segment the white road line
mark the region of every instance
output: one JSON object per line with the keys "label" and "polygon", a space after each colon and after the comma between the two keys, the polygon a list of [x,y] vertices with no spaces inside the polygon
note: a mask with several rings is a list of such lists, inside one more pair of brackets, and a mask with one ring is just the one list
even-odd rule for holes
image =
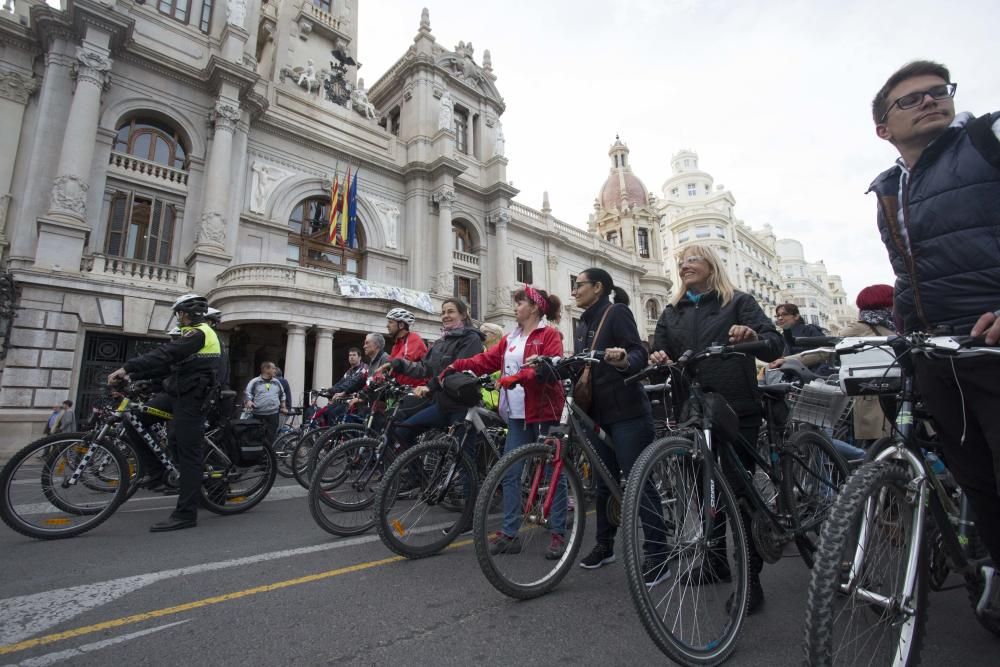
{"label": "white road line", "polygon": [[79,647],[46,654],[7,665],[3,667],[44,667],[88,653],[119,644],[189,622],[190,618],[186,620],[175,622],[100,641],[82,645]]}
{"label": "white road line", "polygon": [[[43,632],[90,610],[114,601],[130,593],[160,581],[285,558],[355,546],[380,541],[378,535],[374,534],[288,550],[276,551],[223,561],[199,564],[171,570],[167,570],[4,599],[0,600],[0,616],[3,620],[0,630],[0,644],[14,643]],[[453,521],[429,526],[416,532],[437,530],[453,525]]]}

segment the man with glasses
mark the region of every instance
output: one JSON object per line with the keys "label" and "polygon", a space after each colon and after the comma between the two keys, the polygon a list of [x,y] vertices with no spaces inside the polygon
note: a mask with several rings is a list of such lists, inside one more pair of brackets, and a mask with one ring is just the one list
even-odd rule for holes
{"label": "man with glasses", "polygon": [[[906,332],[943,330],[958,335],[984,335],[988,346],[1000,342],[1000,111],[976,118],[969,113],[955,114],[953,97],[957,88],[943,64],[916,60],[892,74],[875,97],[871,108],[877,136],[893,145],[901,156],[893,167],[879,175],[868,190],[878,197],[878,226],[896,275],[894,306],[897,328]],[[954,360],[913,357],[918,385],[941,436],[947,465],[971,502],[981,539],[996,564],[1000,563],[1000,406],[1000,360],[993,356]],[[977,605],[977,615],[1000,622],[1000,577],[994,567],[983,567],[985,589]]]}

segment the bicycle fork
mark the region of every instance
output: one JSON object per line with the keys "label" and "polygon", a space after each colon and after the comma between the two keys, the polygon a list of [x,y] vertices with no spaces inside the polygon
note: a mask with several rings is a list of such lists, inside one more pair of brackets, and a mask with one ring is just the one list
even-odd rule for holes
{"label": "bicycle fork", "polygon": [[551,510],[559,484],[560,478],[564,464],[562,453],[563,447],[563,439],[558,437],[550,437],[545,440],[546,445],[554,447],[553,465],[552,473],[540,513],[532,513],[531,509],[534,504],[541,486],[545,469],[550,464],[542,462],[536,466],[532,476],[532,480],[525,506],[524,513],[527,521],[536,525],[547,526],[551,515]]}

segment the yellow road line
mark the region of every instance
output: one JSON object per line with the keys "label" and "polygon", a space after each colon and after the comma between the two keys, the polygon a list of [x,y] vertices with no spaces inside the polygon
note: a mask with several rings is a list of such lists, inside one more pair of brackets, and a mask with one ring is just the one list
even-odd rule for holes
{"label": "yellow road line", "polygon": [[[353,565],[292,579],[259,586],[222,595],[124,617],[6,645],[0,646],[0,655],[13,653],[114,628],[143,622],[262,593],[270,592],[364,570],[404,560],[402,555]],[[472,543],[471,539],[450,544],[448,548],[458,548]]]}

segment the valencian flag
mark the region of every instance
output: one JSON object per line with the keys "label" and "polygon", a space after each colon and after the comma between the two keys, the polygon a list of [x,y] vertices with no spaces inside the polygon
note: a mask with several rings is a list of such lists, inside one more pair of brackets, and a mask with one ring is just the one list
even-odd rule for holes
{"label": "valencian flag", "polygon": [[347,239],[348,221],[348,197],[351,174],[350,173],[350,166],[348,166],[344,184],[343,193],[339,208],[339,218],[337,226],[336,239],[336,244],[343,247]]}
{"label": "valencian flag", "polygon": [[347,246],[354,249],[357,245],[356,233],[357,229],[357,196],[358,172],[356,171],[354,175],[354,179],[350,182],[348,202],[348,219]]}
{"label": "valencian flag", "polygon": [[339,174],[335,168],[335,178],[331,188],[331,200],[329,214],[329,221],[328,243],[332,244],[336,244],[337,232],[337,219],[339,188]]}

